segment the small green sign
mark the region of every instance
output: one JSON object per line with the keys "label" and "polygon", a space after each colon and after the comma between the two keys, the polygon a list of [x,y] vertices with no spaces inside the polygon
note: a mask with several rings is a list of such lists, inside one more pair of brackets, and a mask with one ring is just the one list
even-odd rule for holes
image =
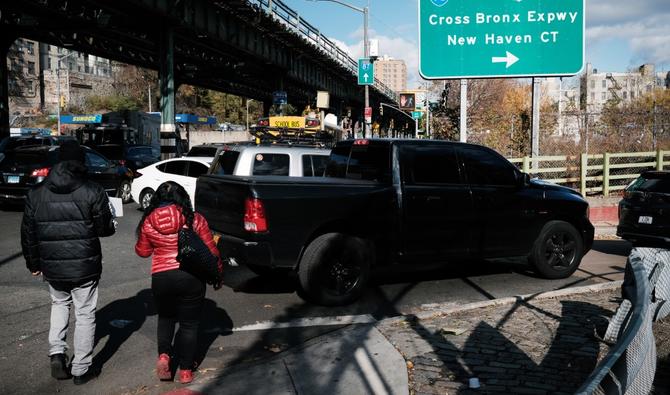
{"label": "small green sign", "polygon": [[420,111],[413,111],[412,114],[412,118],[417,119],[421,119],[423,113]]}
{"label": "small green sign", "polygon": [[358,85],[373,85],[374,81],[374,63],[371,62],[369,58],[360,58],[358,61]]}
{"label": "small green sign", "polygon": [[419,0],[419,71],[422,77],[428,79],[502,77],[524,77],[574,75],[580,72],[584,63],[584,0]]}

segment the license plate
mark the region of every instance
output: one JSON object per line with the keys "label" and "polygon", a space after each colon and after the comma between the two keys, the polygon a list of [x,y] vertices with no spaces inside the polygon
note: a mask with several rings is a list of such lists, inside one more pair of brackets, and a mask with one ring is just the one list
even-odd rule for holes
{"label": "license plate", "polygon": [[638,223],[645,224],[652,224],[653,220],[653,217],[649,216],[640,216],[638,222]]}
{"label": "license plate", "polygon": [[7,183],[19,183],[20,181],[20,176],[8,176],[7,179]]}

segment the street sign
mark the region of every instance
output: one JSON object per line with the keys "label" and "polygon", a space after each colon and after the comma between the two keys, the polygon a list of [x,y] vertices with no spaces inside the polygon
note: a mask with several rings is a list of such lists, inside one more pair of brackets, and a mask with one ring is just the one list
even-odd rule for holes
{"label": "street sign", "polygon": [[367,58],[360,58],[358,61],[358,85],[373,85],[374,79],[374,64]]}
{"label": "street sign", "polygon": [[417,119],[421,119],[423,113],[420,111],[413,111],[412,114],[412,118]]}
{"label": "street sign", "polygon": [[273,93],[273,104],[278,105],[283,105],[288,103],[287,98],[287,93],[284,91],[276,91],[274,92]]}
{"label": "street sign", "polygon": [[372,108],[370,107],[365,107],[364,111],[365,123],[371,123],[372,113]]}
{"label": "street sign", "polygon": [[422,77],[428,79],[502,77],[524,77],[574,75],[580,72],[584,63],[584,0],[563,0],[557,1],[535,0],[419,0],[419,71]]}

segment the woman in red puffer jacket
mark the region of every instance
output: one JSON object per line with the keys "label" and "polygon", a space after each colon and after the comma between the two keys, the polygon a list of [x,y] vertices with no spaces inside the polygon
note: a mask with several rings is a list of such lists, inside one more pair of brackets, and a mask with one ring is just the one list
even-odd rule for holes
{"label": "woman in red puffer jacket", "polygon": [[[200,237],[215,256],[220,257],[206,220],[202,215],[194,212],[188,194],[179,184],[170,181],[162,184],[158,187],[137,228],[137,240],[135,251],[141,257],[153,256],[151,269],[153,294],[158,313],[158,324],[157,337],[158,349],[157,374],[160,380],[172,380],[170,361],[174,355],[172,342],[177,321],[179,325],[178,337],[174,339],[179,363],[181,383],[189,383],[193,380],[194,356],[197,344],[197,334],[205,293],[205,285],[203,281],[185,271],[179,270],[179,263],[176,258],[178,253],[178,232],[185,226],[191,227]],[[220,280],[215,286],[217,290],[221,285]],[[219,257],[219,271],[223,270]]]}

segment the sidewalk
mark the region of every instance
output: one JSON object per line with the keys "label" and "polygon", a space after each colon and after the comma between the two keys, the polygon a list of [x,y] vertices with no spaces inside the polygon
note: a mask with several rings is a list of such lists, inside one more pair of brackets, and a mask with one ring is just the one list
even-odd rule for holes
{"label": "sidewalk", "polygon": [[[175,395],[226,394],[458,394],[492,393],[511,394],[571,394],[581,385],[610,348],[594,336],[595,331],[602,333],[618,305],[620,281],[521,297],[500,299],[435,310],[421,315],[390,318],[371,325],[349,326],[312,340],[297,348],[285,351],[272,358],[231,367],[221,376],[167,394]],[[670,379],[663,374],[670,364],[670,319],[653,325],[657,337],[659,365],[654,394],[667,394]],[[472,378],[479,382],[479,389],[470,388]]]}
{"label": "sidewalk", "polygon": [[[621,281],[524,296],[499,299],[453,307],[445,304],[419,316],[407,316],[385,319],[373,325],[349,326],[312,340],[299,347],[285,351],[270,359],[234,366],[218,377],[167,393],[173,395],[218,394],[397,394],[470,394],[483,393],[520,394],[572,394],[581,385],[609,350],[608,345],[598,340],[594,332],[603,333],[619,302]],[[670,319],[653,324],[657,346],[658,364],[654,394],[670,394],[670,378],[663,374],[670,366]],[[615,237],[616,223],[596,222],[596,238]],[[479,388],[471,388],[471,378],[478,382]]]}

